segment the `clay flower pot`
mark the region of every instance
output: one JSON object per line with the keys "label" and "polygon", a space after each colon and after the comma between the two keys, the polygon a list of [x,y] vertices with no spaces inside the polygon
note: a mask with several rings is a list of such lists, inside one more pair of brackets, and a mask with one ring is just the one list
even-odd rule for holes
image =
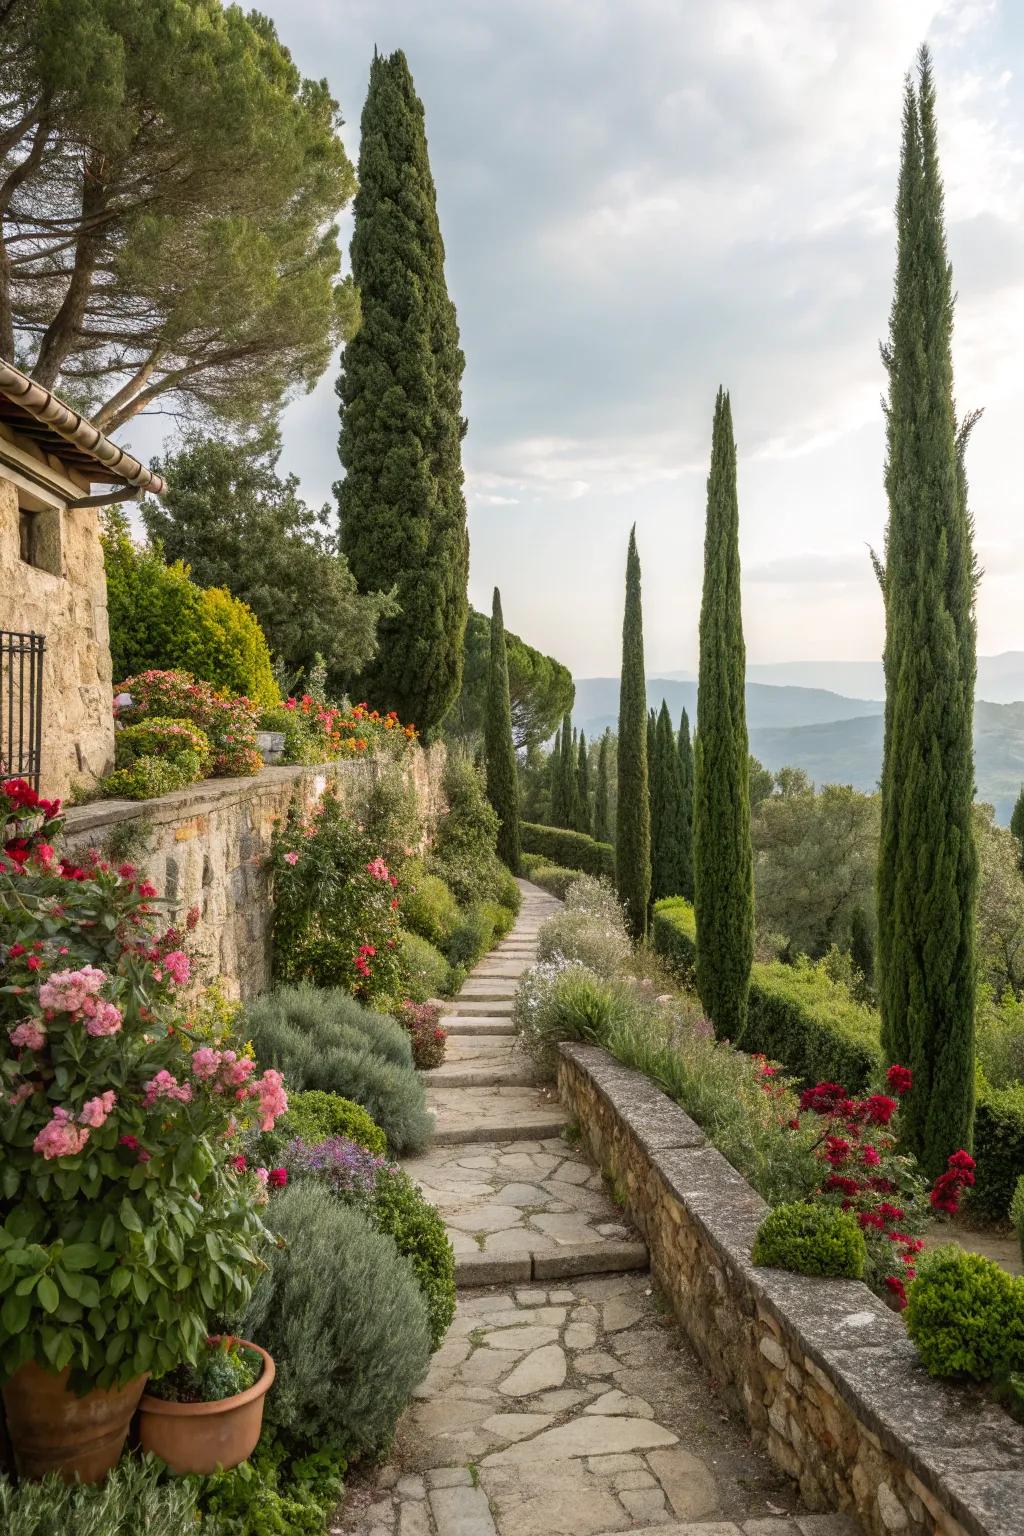
{"label": "clay flower pot", "polygon": [[55,1470],[69,1483],[77,1478],[86,1483],[100,1482],[118,1461],[125,1442],[129,1425],[148,1376],[140,1375],[121,1388],[107,1390],[95,1388],[79,1398],[68,1387],[69,1369],[54,1373],[30,1361],[21,1367],[5,1385],[2,1392],[9,1436],[19,1476],[36,1480]]}
{"label": "clay flower pot", "polygon": [[239,1340],[240,1344],[259,1353],[263,1361],[263,1369],[257,1381],[246,1391],[218,1401],[194,1403],[168,1401],[149,1394],[143,1395],[139,1406],[138,1439],[143,1450],[159,1456],[174,1473],[209,1475],[219,1468],[227,1470],[237,1466],[251,1454],[260,1438],[265,1396],[275,1378],[275,1364],[269,1353],[249,1341]]}

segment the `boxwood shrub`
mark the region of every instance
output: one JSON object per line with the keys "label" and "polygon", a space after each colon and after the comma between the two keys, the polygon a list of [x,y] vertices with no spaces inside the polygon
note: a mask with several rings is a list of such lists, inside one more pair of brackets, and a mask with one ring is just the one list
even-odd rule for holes
{"label": "boxwood shrub", "polygon": [[855,1001],[843,985],[829,979],[821,969],[805,962],[792,966],[777,962],[754,965],[751,976],[746,1027],[740,1042],[743,1049],[783,1062],[790,1073],[809,1083],[827,1080],[841,1083],[853,1094],[864,1092],[879,1076],[883,1067],[877,1011]]}
{"label": "boxwood shrub", "polygon": [[693,978],[696,959],[696,937],[695,914],[693,905],[683,897],[675,896],[660,899],[654,903],[651,936],[652,946],[666,961],[671,971],[681,979],[688,982]]}
{"label": "boxwood shrub", "polygon": [[763,1220],[756,1235],[752,1256],[755,1264],[769,1266],[808,1275],[859,1279],[863,1277],[867,1254],[864,1236],[854,1215],[823,1203],[790,1202],[774,1207]]}
{"label": "boxwood shrub", "polygon": [[560,899],[564,899],[567,892],[585,872],[579,869],[571,869],[541,861],[533,864],[528,878],[539,887]]}
{"label": "boxwood shrub", "polygon": [[283,1149],[291,1139],[299,1139],[310,1145],[332,1138],[343,1137],[358,1144],[375,1155],[382,1156],[386,1153],[387,1143],[384,1133],[360,1104],[333,1093],[316,1089],[289,1093],[289,1107],[287,1113],[277,1121],[273,1132],[265,1133],[260,1142],[261,1160],[273,1154],[267,1145],[273,1137],[274,1149]]}
{"label": "boxwood shrub", "polygon": [[1024,1173],[1024,1084],[1019,1083],[998,1089],[994,1088],[979,1074],[977,1085],[974,1129],[975,1185],[970,1194],[970,1211],[988,1220],[1004,1222],[1019,1177]]}
{"label": "boxwood shrub", "polygon": [[598,841],[582,833],[523,821],[521,825],[521,839],[523,850],[528,853],[540,855],[549,863],[578,870],[589,874],[614,878],[614,849],[611,844]]}
{"label": "boxwood shrub", "polygon": [[1024,1367],[1024,1279],[1015,1278],[994,1261],[951,1244],[936,1249],[921,1258],[904,1315],[907,1330],[930,1374],[943,1377],[967,1377],[984,1382]]}
{"label": "boxwood shrub", "polygon": [[415,1002],[424,1002],[443,993],[449,974],[449,964],[444,955],[429,941],[418,934],[402,930],[399,935],[399,947],[408,998]]}
{"label": "boxwood shrub", "polygon": [[440,1346],[455,1315],[456,1299],[454,1252],[441,1216],[404,1171],[388,1168],[378,1174],[370,1216],[374,1227],[392,1238],[400,1254],[411,1261],[425,1301],[433,1350]]}

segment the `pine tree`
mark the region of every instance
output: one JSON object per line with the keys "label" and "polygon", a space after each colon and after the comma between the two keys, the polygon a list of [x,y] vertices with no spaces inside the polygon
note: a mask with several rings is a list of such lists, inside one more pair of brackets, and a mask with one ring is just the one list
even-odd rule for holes
{"label": "pine tree", "polygon": [[976,855],[972,823],[974,779],[972,733],[976,665],[975,566],[963,459],[971,418],[958,431],[954,407],[951,344],[954,299],[944,231],[943,194],[938,159],[934,88],[929,53],[921,49],[917,86],[908,78],[904,103],[901,163],[897,201],[897,264],[888,343],[882,351],[888,372],[886,489],[889,507],[884,570],[886,708],[881,793],[877,973],[883,1044],[889,1060],[911,1068],[914,1081],[900,1114],[904,1139],[931,1178],[944,1168],[948,1154],[970,1144],[973,1125]]}
{"label": "pine tree", "polygon": [[562,745],[561,726],[555,733],[554,743],[548,761],[549,784],[550,824],[555,827],[565,826],[564,813],[562,767]]}
{"label": "pine tree", "polygon": [[636,938],[643,938],[647,928],[651,875],[650,809],[648,783],[646,682],[644,664],[641,575],[634,525],[630,535],[627,559],[618,731],[618,797],[616,831],[616,877],[619,896],[625,907],[630,928]]}
{"label": "pine tree", "polygon": [[497,842],[498,855],[515,876],[519,873],[521,848],[520,841],[518,776],[516,755],[513,741],[506,643],[499,589],[494,588],[490,632],[490,658],[485,725],[486,782],[488,798],[499,819]]}
{"label": "pine tree", "polygon": [[677,749],[683,801],[683,813],[681,826],[682,838],[682,848],[680,860],[680,893],[692,902],[694,893],[693,864],[693,814],[694,762],[688,715],[684,708],[677,740]]}
{"label": "pine tree", "polygon": [[442,244],[424,126],[424,112],[403,53],[375,57],[361,123],[359,179],[351,253],[353,276],[361,298],[361,325],[345,350],[337,388],[342,406],[339,452],[346,474],[337,487],[343,550],[362,593],[395,588],[400,611],[380,623],[378,654],[362,673],[360,691],[375,708],[396,710],[430,737],[442,721],[460,691],[467,615],[468,540],[461,457],[461,381],[464,365],[454,307],[447,293]]}
{"label": "pine tree", "polygon": [[749,757],[745,710],[745,649],[742,628],[735,445],[729,396],[721,388],[716,399],[708,490],[702,602],[700,620],[700,655],[694,791],[694,884],[696,915],[696,976],[699,995],[718,1036],[738,1041],[744,1028],[753,944],[753,884],[749,797]]}
{"label": "pine tree", "polygon": [[1016,841],[1018,852],[1018,864],[1024,874],[1024,784],[1022,784],[1011,815],[1010,830]]}
{"label": "pine tree", "polygon": [[598,754],[594,802],[593,835],[597,841],[610,842],[609,772],[610,732],[606,729],[601,739]]}
{"label": "pine tree", "polygon": [[577,758],[577,776],[576,781],[577,789],[575,830],[589,835],[592,827],[588,749],[585,735],[581,730],[579,738]]}

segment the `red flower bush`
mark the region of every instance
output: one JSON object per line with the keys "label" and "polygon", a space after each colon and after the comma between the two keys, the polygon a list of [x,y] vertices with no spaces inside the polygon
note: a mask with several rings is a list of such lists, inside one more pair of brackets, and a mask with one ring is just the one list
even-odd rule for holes
{"label": "red flower bush", "polygon": [[428,1070],[438,1067],[443,1063],[446,1051],[447,1031],[439,1024],[440,1010],[436,1004],[405,1001],[397,1013],[397,1018],[409,1032],[411,1038],[414,1064],[419,1070]]}
{"label": "red flower bush", "polygon": [[150,717],[172,717],[177,720],[188,720],[201,728],[211,743],[212,759],[209,772],[213,776],[250,776],[260,771],[263,760],[256,746],[257,709],[247,698],[221,696],[209,683],[197,681],[187,672],[154,669],[127,679],[115,686],[115,695],[130,694],[132,704],[115,710],[118,720],[125,724],[133,724]]}

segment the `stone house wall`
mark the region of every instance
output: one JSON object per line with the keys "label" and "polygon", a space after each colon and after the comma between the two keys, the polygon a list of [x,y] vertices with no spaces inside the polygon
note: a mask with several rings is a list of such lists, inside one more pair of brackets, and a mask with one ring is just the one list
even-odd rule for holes
{"label": "stone house wall", "polygon": [[938,1382],[926,1374],[899,1318],[860,1282],[815,1279],[752,1265],[754,1235],[768,1207],[681,1110],[647,1078],[620,1065],[600,1048],[563,1043],[559,1068],[559,1092],[589,1148],[648,1245],[653,1274],[690,1340],[731,1405],[747,1419],[754,1439],[798,1485],[810,1508],[850,1510],[871,1536],[1020,1536],[1024,1529],[1024,1429],[979,1392]]}
{"label": "stone house wall", "polygon": [[[113,766],[114,733],[111,703],[112,682],[104,566],[96,508],[52,509],[42,514],[46,519],[46,569],[28,564],[20,558],[18,489],[0,470],[0,628],[25,632],[33,630],[45,635],[41,788],[44,794],[64,796],[75,782],[92,782]],[[68,483],[70,496],[86,494],[87,488]]]}
{"label": "stone house wall", "polygon": [[[121,841],[132,827],[141,846],[130,854],[169,903],[172,914],[181,917],[196,905],[201,917],[194,934],[195,950],[208,979],[220,978],[228,996],[249,998],[268,988],[271,979],[272,886],[265,865],[275,825],[296,799],[307,812],[317,804],[329,784],[335,786],[344,801],[359,796],[381,771],[381,763],[372,759],[303,767],[270,767],[250,779],[210,779],[148,802],[101,801],[68,810],[66,844],[73,851],[103,845],[112,835]],[[445,751],[439,744],[427,750],[412,748],[405,763],[406,780],[413,784],[422,820],[429,824],[443,804],[440,787]]]}

